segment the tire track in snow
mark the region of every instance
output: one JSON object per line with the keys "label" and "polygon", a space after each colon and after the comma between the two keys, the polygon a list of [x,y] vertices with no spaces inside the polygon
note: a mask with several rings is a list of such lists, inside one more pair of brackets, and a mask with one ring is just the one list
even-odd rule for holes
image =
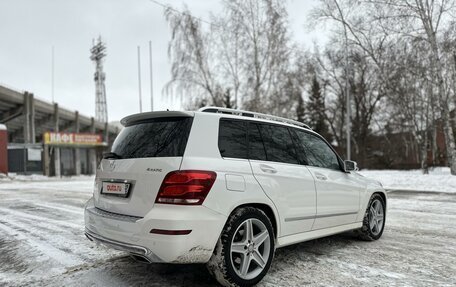
{"label": "tire track in snow", "polygon": [[[66,268],[81,264],[84,262],[78,257],[56,248],[48,243],[35,237],[29,236],[17,230],[12,226],[5,222],[0,221],[0,229],[1,229],[8,234],[15,237],[19,240],[23,241],[43,255],[49,258],[58,263],[63,267]],[[28,235],[32,235],[30,232]]]}
{"label": "tire track in snow", "polygon": [[[34,220],[39,222],[40,221],[51,222],[55,224],[59,225],[63,227],[77,229],[81,228],[81,224],[76,223],[68,221],[58,220],[60,219],[55,219],[45,216],[39,216],[33,215],[29,213],[12,209],[8,208],[0,208],[0,213],[3,213],[3,215],[8,215],[14,218],[26,218]],[[82,221],[83,223],[83,218]]]}
{"label": "tire track in snow", "polygon": [[38,203],[31,201],[26,200],[22,200],[22,202],[25,202],[29,204],[33,204],[33,206],[35,206],[43,208],[47,208],[63,212],[63,214],[70,213],[78,215],[82,217],[84,216],[84,209],[73,206],[62,204],[58,205],[53,203],[41,203],[43,202]]}
{"label": "tire track in snow", "polygon": [[98,258],[99,256],[98,248],[90,245],[83,234],[84,228],[82,224],[77,227],[76,229],[63,227],[59,228],[59,227],[44,221],[35,221],[28,218],[8,217],[6,219],[7,221],[2,223],[9,226],[20,233],[25,235],[47,243],[67,254],[76,254],[80,260],[90,260]]}
{"label": "tire track in snow", "polygon": [[[40,224],[34,224],[34,222],[26,220],[22,221],[19,219],[8,219],[8,222],[0,221],[4,225],[16,230],[17,233],[25,236],[45,243],[52,246],[56,249],[58,249],[69,254],[78,254],[77,258],[83,258],[85,253],[89,251],[89,247],[81,242],[85,239],[82,234],[82,230],[80,231],[80,235],[76,235],[70,231],[69,232],[61,229],[54,229],[48,226]],[[64,235],[64,233],[71,234],[69,235]],[[67,240],[62,240],[63,237]]]}

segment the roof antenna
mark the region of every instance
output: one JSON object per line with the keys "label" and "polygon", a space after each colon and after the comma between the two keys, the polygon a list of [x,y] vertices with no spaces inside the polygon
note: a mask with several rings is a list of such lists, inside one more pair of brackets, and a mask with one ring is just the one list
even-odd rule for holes
{"label": "roof antenna", "polygon": [[169,109],[166,110],[169,111]]}

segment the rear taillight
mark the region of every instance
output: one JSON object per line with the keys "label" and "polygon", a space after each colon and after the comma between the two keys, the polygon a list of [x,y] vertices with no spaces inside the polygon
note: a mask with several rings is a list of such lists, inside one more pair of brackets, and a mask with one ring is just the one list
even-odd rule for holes
{"label": "rear taillight", "polygon": [[182,171],[174,171],[167,174],[162,183],[156,198],[156,203],[186,205],[201,205],[209,192],[216,178],[216,173],[211,171],[186,170]]}

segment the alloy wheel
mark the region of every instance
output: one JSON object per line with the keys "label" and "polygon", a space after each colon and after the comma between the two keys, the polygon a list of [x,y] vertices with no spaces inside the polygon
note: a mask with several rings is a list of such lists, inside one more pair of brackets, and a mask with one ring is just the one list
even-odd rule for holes
{"label": "alloy wheel", "polygon": [[379,199],[375,199],[371,204],[369,211],[369,226],[371,231],[373,235],[377,235],[381,232],[383,228],[384,218],[384,211],[382,202]]}
{"label": "alloy wheel", "polygon": [[231,244],[231,263],[237,275],[243,279],[248,280],[255,278],[264,270],[269,258],[271,245],[269,232],[264,223],[256,218],[249,218],[241,223],[234,234]]}

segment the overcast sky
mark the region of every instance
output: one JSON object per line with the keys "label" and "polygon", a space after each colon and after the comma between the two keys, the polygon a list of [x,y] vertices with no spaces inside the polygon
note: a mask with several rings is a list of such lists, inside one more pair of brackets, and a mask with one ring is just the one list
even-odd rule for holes
{"label": "overcast sky", "polygon": [[[0,84],[19,90],[24,90],[34,93],[35,97],[51,101],[51,66],[52,45],[55,50],[55,99],[61,106],[94,117],[95,109],[95,89],[93,80],[94,66],[89,58],[92,39],[100,35],[107,44],[107,56],[105,61],[106,85],[109,121],[118,120],[127,115],[139,112],[137,62],[137,46],[141,46],[143,110],[150,110],[150,93],[148,43],[151,39],[153,47],[154,95],[155,110],[176,109],[180,107],[179,103],[166,100],[162,95],[162,89],[170,79],[170,67],[167,55],[167,47],[170,36],[169,29],[163,15],[163,8],[147,0],[76,0],[70,1],[48,0],[0,0]],[[310,48],[314,40],[321,41],[322,37],[317,31],[309,33],[304,26],[306,15],[317,0],[289,0],[288,5],[291,31],[294,39]],[[160,2],[171,5],[181,11],[185,3],[194,15],[209,20],[210,12],[217,13],[223,7],[220,0],[160,0]]]}

